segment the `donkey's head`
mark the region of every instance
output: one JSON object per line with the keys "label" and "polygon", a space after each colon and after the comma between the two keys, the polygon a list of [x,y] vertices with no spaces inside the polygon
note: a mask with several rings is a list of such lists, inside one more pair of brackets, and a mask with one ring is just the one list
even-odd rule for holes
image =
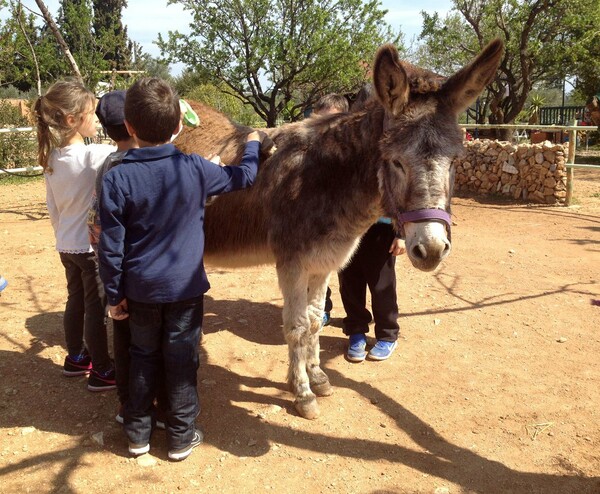
{"label": "donkey's head", "polygon": [[503,52],[503,43],[495,39],[467,66],[443,82],[430,73],[424,77],[416,72],[414,67],[399,61],[397,50],[391,45],[384,45],[378,52],[374,63],[373,80],[376,95],[385,110],[382,138],[380,142],[381,166],[379,173],[379,184],[386,214],[396,219],[399,228],[404,229],[408,256],[415,267],[425,271],[434,270],[451,250],[450,227],[450,203],[454,179],[453,158],[463,151],[462,135],[457,123],[457,116],[470,105],[493,78]]}

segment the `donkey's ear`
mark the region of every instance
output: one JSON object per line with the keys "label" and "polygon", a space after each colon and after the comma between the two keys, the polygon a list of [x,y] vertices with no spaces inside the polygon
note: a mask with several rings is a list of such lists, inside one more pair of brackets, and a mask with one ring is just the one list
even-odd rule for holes
{"label": "donkey's ear", "polygon": [[391,44],[386,44],[379,49],[375,58],[373,72],[373,83],[375,91],[382,104],[392,115],[396,116],[400,114],[408,101],[410,87],[409,87],[407,75],[400,63],[397,49]]}
{"label": "donkey's ear", "polygon": [[469,107],[471,103],[475,101],[487,84],[488,84],[494,79],[498,66],[503,55],[503,43],[498,37],[488,44],[474,60],[447,80],[443,86],[439,94],[441,99],[453,109],[457,114]]}

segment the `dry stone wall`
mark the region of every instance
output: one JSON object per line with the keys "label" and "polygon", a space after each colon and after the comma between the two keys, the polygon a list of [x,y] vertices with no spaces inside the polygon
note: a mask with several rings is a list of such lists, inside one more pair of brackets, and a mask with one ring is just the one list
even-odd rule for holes
{"label": "dry stone wall", "polygon": [[506,141],[484,140],[465,141],[465,154],[454,161],[456,169],[455,193],[466,192],[481,195],[492,195],[508,197],[529,202],[549,204],[561,204],[565,202],[567,177],[565,162],[566,151],[563,145],[551,143],[547,141],[537,144],[512,144]]}

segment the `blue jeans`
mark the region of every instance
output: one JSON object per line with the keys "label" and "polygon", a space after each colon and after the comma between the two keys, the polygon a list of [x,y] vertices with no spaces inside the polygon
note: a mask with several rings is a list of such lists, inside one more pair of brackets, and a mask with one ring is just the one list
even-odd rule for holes
{"label": "blue jeans", "polygon": [[193,439],[195,427],[194,423],[199,410],[199,402],[197,392],[197,372],[199,365],[198,348],[203,317],[203,296],[178,302],[158,304],[144,303],[128,300],[129,324],[131,335],[129,381],[129,397],[125,407],[125,431],[130,442],[137,444],[145,444],[149,442],[152,429],[153,401],[159,388],[161,369],[163,365],[167,399],[166,427],[169,450],[180,449],[189,445]]}
{"label": "blue jeans", "polygon": [[99,277],[97,258],[93,252],[75,254],[60,252],[60,258],[65,270],[68,296],[63,319],[66,344],[69,355],[74,356],[80,354],[84,349],[84,340],[91,356],[94,370],[102,372],[112,369],[112,363],[108,351],[107,334],[105,322],[106,303],[103,285]]}

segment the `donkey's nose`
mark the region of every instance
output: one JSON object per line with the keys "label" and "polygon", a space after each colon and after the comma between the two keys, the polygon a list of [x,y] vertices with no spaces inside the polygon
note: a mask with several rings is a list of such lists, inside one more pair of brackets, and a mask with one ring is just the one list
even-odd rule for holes
{"label": "donkey's nose", "polygon": [[415,266],[424,271],[430,271],[436,268],[442,260],[446,258],[450,252],[451,248],[451,244],[449,240],[445,239],[434,239],[436,240],[425,242],[420,242],[413,246],[410,252],[411,260]]}

